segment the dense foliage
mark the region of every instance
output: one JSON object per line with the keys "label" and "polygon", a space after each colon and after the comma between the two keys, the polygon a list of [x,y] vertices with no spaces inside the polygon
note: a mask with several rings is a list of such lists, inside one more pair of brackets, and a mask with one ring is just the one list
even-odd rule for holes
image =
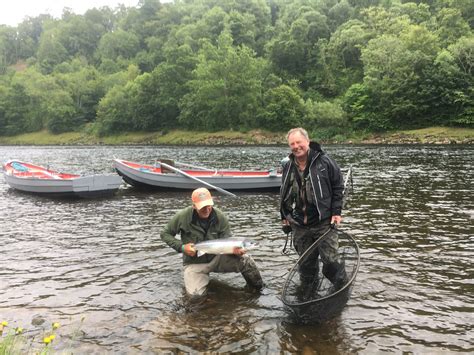
{"label": "dense foliage", "polygon": [[435,125],[474,126],[474,2],[467,0],[295,0],[179,0],[162,4],[157,0],[140,0],[136,7],[94,8],[79,16],[65,9],[60,20],[47,15],[26,19],[16,27],[0,26],[0,135],[12,135],[46,129],[54,133],[87,129],[102,135],[125,131],[155,131],[179,128],[198,130],[243,130],[262,128],[278,131],[301,125],[330,138],[356,128],[374,131]]}

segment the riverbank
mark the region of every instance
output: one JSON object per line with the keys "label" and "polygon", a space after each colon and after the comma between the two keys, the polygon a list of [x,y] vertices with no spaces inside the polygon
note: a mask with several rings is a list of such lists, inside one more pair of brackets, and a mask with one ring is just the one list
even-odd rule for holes
{"label": "riverbank", "polygon": [[[286,132],[272,132],[261,130],[254,130],[246,132],[227,131],[215,132],[201,132],[175,130],[167,132],[133,132],[103,137],[99,137],[82,132],[69,132],[55,135],[45,131],[24,134],[8,137],[0,137],[0,145],[137,145],[275,145],[286,144],[285,139]],[[325,144],[474,144],[474,129],[463,128],[431,127],[417,130],[405,130],[380,134],[359,133],[342,141],[321,141]]]}
{"label": "riverbank", "polygon": [[373,144],[474,144],[474,129],[464,128],[442,127],[430,127],[426,128],[413,130],[404,130],[381,134],[371,134],[354,143]]}

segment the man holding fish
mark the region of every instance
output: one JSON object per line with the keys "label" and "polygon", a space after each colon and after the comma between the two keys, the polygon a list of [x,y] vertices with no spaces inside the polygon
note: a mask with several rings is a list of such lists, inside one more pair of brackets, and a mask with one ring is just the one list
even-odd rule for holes
{"label": "man holding fish", "polygon": [[[161,233],[161,237],[170,247],[183,254],[184,276],[184,282],[187,293],[193,296],[201,296],[206,294],[209,281],[209,273],[214,272],[224,273],[231,272],[240,272],[246,281],[248,286],[259,291],[264,285],[259,271],[253,259],[246,254],[246,250],[255,247],[257,243],[241,238],[231,238],[230,228],[228,219],[221,210],[215,207],[211,194],[206,188],[198,188],[192,192],[192,205],[181,210],[168,222]],[[178,234],[180,239],[175,238]]]}

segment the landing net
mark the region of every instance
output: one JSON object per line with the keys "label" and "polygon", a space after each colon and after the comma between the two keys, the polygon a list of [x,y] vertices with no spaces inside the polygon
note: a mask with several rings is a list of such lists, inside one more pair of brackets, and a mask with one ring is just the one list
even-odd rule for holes
{"label": "landing net", "polygon": [[319,271],[318,275],[313,275],[313,281],[309,282],[301,283],[298,270],[300,265],[318,248],[322,241],[329,233],[327,232],[317,240],[302,254],[288,274],[287,278],[282,291],[282,300],[289,312],[292,321],[299,324],[317,324],[329,319],[340,313],[346,304],[350,296],[355,278],[357,274],[360,262],[360,257],[359,248],[355,240],[347,233],[341,230],[336,229],[339,241],[339,246],[338,250],[340,261],[345,269],[347,277],[347,282],[337,289],[322,273],[323,265],[320,256],[318,259],[319,267]]}

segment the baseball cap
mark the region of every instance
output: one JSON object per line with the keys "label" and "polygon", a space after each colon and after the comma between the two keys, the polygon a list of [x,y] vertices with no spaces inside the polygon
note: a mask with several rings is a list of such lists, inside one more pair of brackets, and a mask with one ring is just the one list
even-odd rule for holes
{"label": "baseball cap", "polygon": [[194,190],[192,194],[192,201],[196,208],[199,210],[205,206],[213,206],[214,204],[212,197],[208,189],[204,188],[199,188],[195,190]]}

